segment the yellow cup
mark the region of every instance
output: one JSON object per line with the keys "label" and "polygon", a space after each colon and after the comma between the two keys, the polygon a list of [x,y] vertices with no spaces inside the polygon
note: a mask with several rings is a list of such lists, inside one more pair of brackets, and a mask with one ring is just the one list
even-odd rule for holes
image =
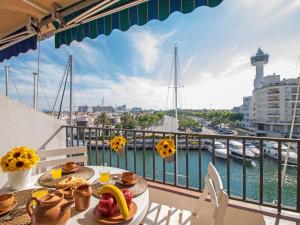
{"label": "yellow cup", "polygon": [[52,180],[56,180],[61,178],[62,176],[62,168],[60,167],[56,168],[58,167],[54,168],[51,170],[51,174]]}
{"label": "yellow cup", "polygon": [[107,169],[102,169],[99,173],[99,182],[102,183],[108,183],[110,176],[110,171]]}

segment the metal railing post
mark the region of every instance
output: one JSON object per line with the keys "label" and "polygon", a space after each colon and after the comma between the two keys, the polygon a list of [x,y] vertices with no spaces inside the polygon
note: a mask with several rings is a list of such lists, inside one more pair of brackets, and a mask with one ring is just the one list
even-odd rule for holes
{"label": "metal railing post", "polygon": [[186,188],[190,187],[189,186],[189,166],[188,168],[189,164],[188,166],[189,162],[189,154],[188,156],[189,150],[189,145],[188,141],[189,139],[187,134],[185,137],[185,148],[186,164]]}
{"label": "metal railing post", "polygon": [[98,165],[98,130],[96,127],[95,132],[96,132],[95,135],[95,144],[96,158],[96,165]]}
{"label": "metal railing post", "polygon": [[[174,168],[173,166],[174,174],[174,184],[176,187],[178,179],[177,178],[178,174],[176,173],[178,172],[177,169],[177,165],[178,159],[176,158],[178,154],[175,153],[174,156]],[[176,134],[174,134],[174,143],[178,143]],[[177,151],[179,149],[178,146],[176,147]]]}
{"label": "metal railing post", "polygon": [[[110,166],[112,166],[112,149],[110,144],[109,146],[109,158]],[[110,128],[109,133],[109,137],[111,143],[112,137],[112,131]]]}
{"label": "metal railing post", "polygon": [[263,184],[263,159],[264,153],[263,146],[263,142],[264,141],[260,140],[260,149],[259,147],[260,153],[260,177],[259,175],[260,180],[259,187],[260,185],[259,191],[260,189],[259,196],[259,203],[262,204],[263,202],[263,192],[264,194],[263,187],[264,187]]}
{"label": "metal railing post", "polygon": [[104,166],[105,164],[105,130],[102,129],[102,160]]}
{"label": "metal railing post", "polygon": [[[166,179],[165,175],[166,169],[165,160],[163,157],[163,183],[165,183]],[[163,138],[165,138],[165,134],[163,134]]]}
{"label": "metal railing post", "polygon": [[214,166],[215,164],[215,138],[213,138],[212,141],[212,162]]}
{"label": "metal railing post", "polygon": [[153,169],[152,167],[153,173],[153,181],[155,181],[155,175],[156,177],[155,172],[155,167],[156,169],[155,162],[155,150],[156,152],[155,147],[155,134],[153,131],[152,146],[152,151],[153,165]]}
{"label": "metal railing post", "polygon": [[143,177],[146,178],[146,165],[145,150],[145,132],[143,132]]}
{"label": "metal railing post", "polygon": [[229,197],[230,195],[230,151],[229,140],[228,138],[226,142],[227,150],[227,157],[226,161],[227,169],[227,193]]}
{"label": "metal railing post", "polygon": [[91,128],[89,128],[89,157],[88,162],[89,160],[89,165],[91,165],[91,157],[92,159],[91,154],[92,156],[91,152],[92,154],[91,145],[92,145],[91,142]]}
{"label": "metal railing post", "polygon": [[243,138],[243,191],[242,195],[244,196],[242,196],[244,201],[246,200],[246,149],[245,142],[245,138]]}
{"label": "metal railing post", "polygon": [[202,139],[198,138],[198,143],[199,149],[197,150],[199,150],[198,154],[198,158],[199,172],[199,191],[203,190],[202,189],[202,161],[201,146],[201,140]]}
{"label": "metal railing post", "polygon": [[281,143],[282,145],[281,141],[278,141],[278,193],[277,206],[277,210],[280,214],[281,210],[281,177],[282,179],[281,172],[281,164],[282,160],[281,149]]}
{"label": "metal railing post", "polygon": [[134,131],[134,147],[133,145],[134,151],[134,172],[137,173],[136,157],[136,131]]}
{"label": "metal railing post", "polygon": [[296,208],[299,213],[300,211],[300,143],[298,140],[297,145],[297,205],[296,207],[298,208]]}

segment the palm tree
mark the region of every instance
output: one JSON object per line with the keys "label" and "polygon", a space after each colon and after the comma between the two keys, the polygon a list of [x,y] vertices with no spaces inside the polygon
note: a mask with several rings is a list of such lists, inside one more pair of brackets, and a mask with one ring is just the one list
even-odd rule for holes
{"label": "palm tree", "polygon": [[104,125],[111,125],[112,123],[111,118],[104,112],[103,112],[97,116],[94,121],[94,125],[98,127],[101,125],[102,128],[106,126]]}

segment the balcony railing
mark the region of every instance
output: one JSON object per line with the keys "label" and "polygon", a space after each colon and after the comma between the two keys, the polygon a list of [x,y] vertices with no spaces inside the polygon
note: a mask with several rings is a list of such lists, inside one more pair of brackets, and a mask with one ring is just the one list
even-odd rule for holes
{"label": "balcony railing", "polygon": [[[122,130],[109,128],[85,127],[65,126],[66,134],[66,146],[75,146],[84,145],[88,146],[89,165],[107,165],[121,168],[132,171],[148,180],[192,190],[202,191],[204,186],[205,172],[208,163],[211,162],[216,166],[220,174],[228,195],[233,199],[256,204],[277,208],[278,212],[285,210],[300,212],[300,139],[294,139],[273,138],[263,137],[213,135],[193,133],[166,132],[139,130]],[[175,158],[174,162],[168,163],[156,153],[155,144],[163,137],[167,137],[170,135],[178,144],[178,152]],[[296,165],[288,166],[286,181],[283,185],[281,184],[283,163],[282,152],[282,145],[291,142],[297,148],[293,150],[298,154]],[[121,133],[127,140],[124,155],[117,155],[109,146],[109,141],[116,135]],[[267,156],[264,153],[264,147],[269,141],[276,142],[278,147],[277,152],[277,160]],[[238,157],[232,153],[232,141],[240,141],[242,144],[241,155]],[[249,158],[248,153],[249,150],[247,146],[250,142],[256,145],[258,150],[256,158]],[[224,159],[221,159],[215,144],[217,141],[224,143],[226,151]],[[206,151],[208,145],[211,145],[210,151]],[[95,136],[90,135],[94,132]]]}

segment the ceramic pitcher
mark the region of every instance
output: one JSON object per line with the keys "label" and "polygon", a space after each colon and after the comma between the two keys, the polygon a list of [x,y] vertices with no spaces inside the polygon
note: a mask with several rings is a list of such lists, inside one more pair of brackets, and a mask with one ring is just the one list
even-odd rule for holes
{"label": "ceramic pitcher", "polygon": [[[65,225],[70,217],[70,206],[75,202],[73,201],[68,201],[64,199],[64,197],[63,193],[57,191],[48,194],[44,197],[40,199],[33,197],[28,201],[27,206],[27,211],[30,216],[32,221],[32,225]],[[33,200],[37,203],[35,207],[33,209],[32,202]]]}

